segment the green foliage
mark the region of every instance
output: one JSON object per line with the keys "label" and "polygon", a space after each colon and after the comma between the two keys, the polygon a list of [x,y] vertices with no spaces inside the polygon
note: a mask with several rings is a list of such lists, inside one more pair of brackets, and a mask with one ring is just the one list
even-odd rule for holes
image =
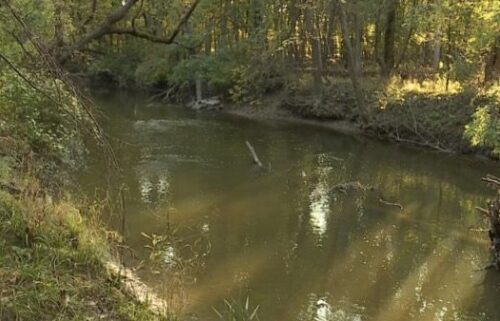
{"label": "green foliage", "polygon": [[258,313],[259,305],[254,307],[250,306],[250,300],[248,296],[244,302],[240,302],[233,299],[230,300],[224,299],[224,308],[220,311],[213,307],[213,311],[217,314],[221,321],[248,321],[259,320]]}
{"label": "green foliage", "polygon": [[464,135],[470,142],[472,146],[484,147],[491,149],[493,155],[500,158],[500,104],[491,104],[477,108],[474,114],[472,122],[466,126]]}
{"label": "green foliage", "polygon": [[98,319],[123,321],[130,320],[139,321],[163,320],[148,310],[146,306],[137,303],[118,289],[119,282],[111,282],[101,260],[109,249],[102,229],[87,219],[69,202],[50,203],[40,199],[28,197],[15,198],[0,190],[0,233],[3,237],[0,241],[0,285],[2,283],[0,301],[0,320],[94,320]]}
{"label": "green foliage", "polygon": [[80,126],[84,126],[89,123],[77,99],[64,87],[60,81],[41,74],[34,74],[23,70],[24,76],[30,79],[30,84],[11,70],[3,70],[0,76],[0,113],[3,117],[0,129],[0,135],[9,140],[23,142],[29,150],[33,152],[37,158],[44,159],[44,164],[46,168],[56,165],[71,168],[77,167],[83,155],[84,149],[81,139]]}
{"label": "green foliage", "polygon": [[159,57],[154,57],[154,58],[143,61],[137,65],[134,76],[134,80],[138,83],[146,86],[153,87],[159,84],[164,84],[168,81],[168,77],[172,72],[173,67],[171,62],[167,59]]}
{"label": "green foliage", "polygon": [[105,84],[105,82],[114,82],[120,87],[126,87],[134,83],[136,78],[135,75],[135,71],[141,60],[142,53],[136,44],[132,43],[125,46],[124,50],[119,51],[107,50],[104,47],[106,54],[100,56],[96,59],[90,62],[87,71],[90,77],[94,80],[98,82],[97,85]]}

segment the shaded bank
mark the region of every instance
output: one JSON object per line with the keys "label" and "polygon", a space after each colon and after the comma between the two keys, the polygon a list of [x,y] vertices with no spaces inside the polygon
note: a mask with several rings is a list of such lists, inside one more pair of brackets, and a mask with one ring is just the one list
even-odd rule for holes
{"label": "shaded bank", "polygon": [[[270,119],[279,119],[312,124],[346,133],[366,135],[396,142],[416,145],[447,152],[482,155],[494,160],[498,160],[498,148],[500,141],[498,134],[500,103],[495,93],[454,92],[429,94],[402,90],[397,93],[373,90],[366,90],[365,95],[370,106],[366,124],[361,124],[358,110],[354,108],[355,100],[348,86],[333,86],[318,99],[306,92],[288,92],[266,97],[259,104],[230,104],[226,110],[230,113],[251,118]],[[483,133],[474,141],[475,129],[471,126],[483,106],[490,108],[491,119],[490,123],[491,139]]]}

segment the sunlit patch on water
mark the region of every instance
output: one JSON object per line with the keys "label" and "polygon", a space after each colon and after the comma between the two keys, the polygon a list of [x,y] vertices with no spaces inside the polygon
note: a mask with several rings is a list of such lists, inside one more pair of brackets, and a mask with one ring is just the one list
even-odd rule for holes
{"label": "sunlit patch on water", "polygon": [[341,300],[335,303],[328,303],[332,300],[329,295],[321,297],[314,293],[310,293],[308,296],[308,301],[297,317],[297,321],[360,321],[365,320],[364,315],[364,307]]}
{"label": "sunlit patch on water", "polygon": [[319,170],[320,175],[319,180],[315,187],[312,191],[309,197],[310,201],[310,224],[313,232],[318,238],[320,244],[328,228],[328,218],[330,214],[330,210],[329,189],[327,185],[326,178],[331,169],[328,167],[324,167]]}

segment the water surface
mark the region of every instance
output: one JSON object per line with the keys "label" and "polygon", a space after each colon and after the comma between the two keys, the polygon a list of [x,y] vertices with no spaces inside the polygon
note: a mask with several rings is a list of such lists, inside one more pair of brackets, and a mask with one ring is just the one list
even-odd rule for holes
{"label": "water surface", "polygon": [[[97,155],[82,175],[81,182],[87,190],[125,187],[125,220],[115,217],[110,223],[118,229],[124,224],[127,244],[137,255],[128,259],[131,265],[144,261],[138,273],[170,301],[182,306],[182,313],[191,320],[218,320],[212,307],[222,311],[224,298],[244,302],[248,295],[251,306],[259,305],[259,318],[263,321],[360,320],[500,320],[498,282],[495,272],[475,271],[488,263],[488,241],[484,233],[474,230],[485,226],[473,207],[483,205],[491,192],[481,184],[480,178],[487,173],[499,174],[497,165],[473,158],[443,154],[344,135],[321,128],[275,121],[254,121],[223,114],[197,113],[178,107],[152,107],[139,99],[124,96],[100,100],[102,111],[107,117],[104,123],[124,172],[120,177],[110,176],[104,160]],[[159,264],[152,269],[150,240],[140,233],[175,236],[159,244]],[[252,162],[244,141],[250,141],[269,170],[258,169]],[[346,182],[357,182],[374,188],[366,191],[331,189]],[[380,198],[403,206],[403,210],[380,202]],[[180,267],[183,258],[189,261]]]}

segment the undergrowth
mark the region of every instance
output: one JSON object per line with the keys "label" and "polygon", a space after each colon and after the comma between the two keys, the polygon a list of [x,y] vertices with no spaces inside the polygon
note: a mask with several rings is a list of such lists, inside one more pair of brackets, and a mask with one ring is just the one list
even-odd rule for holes
{"label": "undergrowth", "polygon": [[375,77],[365,77],[361,81],[365,103],[369,112],[367,123],[361,124],[351,83],[348,78],[338,79],[325,78],[322,90],[315,89],[311,77],[304,76],[298,78],[287,86],[281,103],[281,107],[302,117],[335,120],[345,120],[360,124],[364,131],[369,134],[401,142],[411,143],[449,152],[478,152],[494,159],[500,157],[500,89],[493,87],[487,90],[464,86],[458,82],[437,77],[432,79],[402,79],[397,77],[386,80]]}
{"label": "undergrowth", "polygon": [[70,174],[80,165],[85,154],[83,128],[91,132],[95,129],[84,112],[79,100],[67,85],[47,73],[22,71],[31,77],[30,83],[13,71],[3,69],[0,80],[0,321],[85,320],[155,320],[162,319],[121,289],[123,283],[109,272],[104,265],[105,261],[112,258],[112,245],[92,206],[79,206],[65,191]]}
{"label": "undergrowth", "polygon": [[54,202],[48,197],[42,197],[40,192],[32,187],[37,185],[28,177],[16,180],[24,182],[14,188],[19,192],[14,195],[0,189],[0,235],[4,236],[0,240],[0,320],[138,320],[157,320],[161,318],[154,314],[146,307],[120,291],[120,281],[108,274],[102,263],[110,254],[110,246],[104,232],[90,213],[83,213],[68,199]]}

